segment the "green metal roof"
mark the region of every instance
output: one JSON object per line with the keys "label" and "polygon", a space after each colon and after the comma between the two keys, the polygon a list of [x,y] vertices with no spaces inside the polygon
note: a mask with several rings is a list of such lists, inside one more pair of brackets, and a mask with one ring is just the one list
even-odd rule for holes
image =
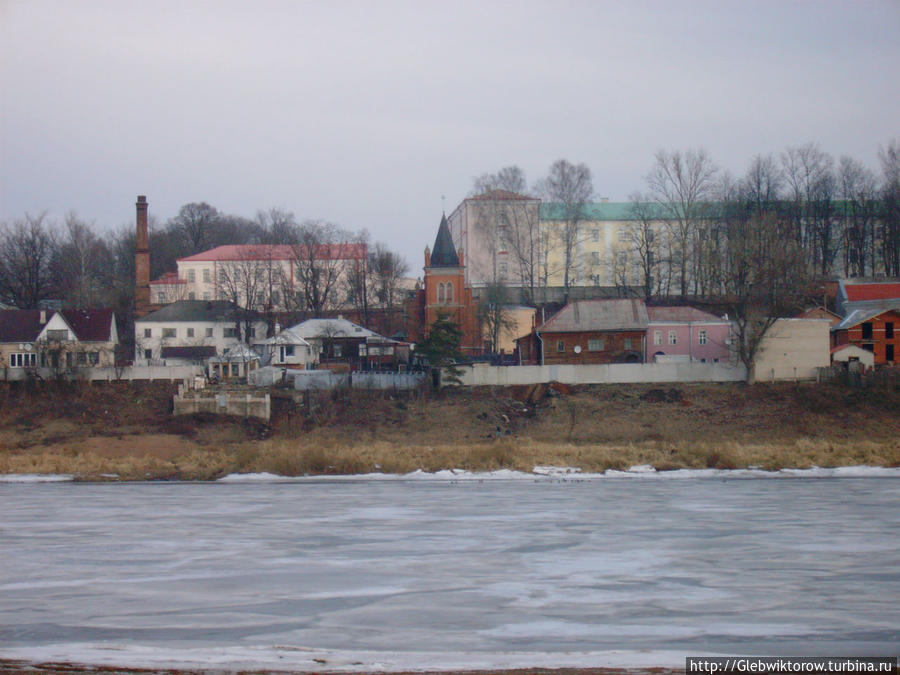
{"label": "green metal roof", "polygon": [[[582,219],[589,221],[620,221],[639,220],[633,210],[634,202],[598,202],[584,204],[582,211]],[[546,202],[540,204],[540,219],[546,221],[560,221],[565,220],[565,207],[563,203]],[[662,219],[665,212],[664,206],[656,203],[649,203],[645,206],[655,219]]]}

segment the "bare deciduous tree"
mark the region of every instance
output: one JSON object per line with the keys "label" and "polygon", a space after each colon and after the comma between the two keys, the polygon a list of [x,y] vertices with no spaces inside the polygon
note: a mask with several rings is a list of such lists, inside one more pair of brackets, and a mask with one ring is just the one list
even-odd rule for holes
{"label": "bare deciduous tree", "polygon": [[661,150],[656,153],[654,165],[646,179],[652,194],[663,210],[671,244],[670,261],[678,278],[680,295],[688,295],[689,284],[693,281],[696,292],[699,280],[697,273],[699,248],[694,245],[704,237],[703,229],[708,217],[708,203],[712,195],[717,168],[704,150],[670,151]]}
{"label": "bare deciduous tree", "polygon": [[585,218],[585,207],[590,201],[594,193],[590,169],[584,164],[575,165],[562,158],[551,166],[547,177],[540,181],[535,191],[544,194],[548,200],[557,203],[561,212],[562,224],[556,231],[556,242],[547,242],[558,245],[562,259],[565,296],[568,300],[571,279],[578,276],[578,248],[581,241],[581,224]]}
{"label": "bare deciduous tree", "polygon": [[37,309],[43,301],[54,297],[57,291],[54,282],[52,265],[57,249],[56,235],[50,225],[45,222],[46,215],[42,214],[36,217],[26,214],[24,220],[17,221],[11,226],[0,229],[0,300],[21,309]]}
{"label": "bare deciduous tree", "polygon": [[896,277],[900,276],[900,142],[893,140],[886,148],[880,149],[879,156],[882,164],[881,213],[882,229],[881,234],[883,271],[887,275]]}
{"label": "bare deciduous tree", "polygon": [[350,237],[345,231],[330,223],[310,221],[304,223],[297,229],[292,245],[295,274],[294,291],[290,299],[293,309],[319,317],[327,310],[336,309],[343,305],[342,286],[348,272],[348,265],[365,264],[365,260],[359,260],[352,254],[358,247],[349,243]]}

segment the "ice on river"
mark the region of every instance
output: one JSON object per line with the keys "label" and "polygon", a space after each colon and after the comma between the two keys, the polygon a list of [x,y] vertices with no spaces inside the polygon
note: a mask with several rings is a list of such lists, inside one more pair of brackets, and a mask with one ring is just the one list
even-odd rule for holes
{"label": "ice on river", "polygon": [[465,472],[291,480],[265,475],[237,476],[215,483],[1,483],[0,492],[0,657],[166,667],[374,670],[551,666],[679,666],[687,654],[851,655],[895,654],[900,643],[900,541],[900,480],[897,471],[866,468],[772,472],[657,472],[650,467],[593,476],[546,466],[536,474],[496,472],[490,476]]}

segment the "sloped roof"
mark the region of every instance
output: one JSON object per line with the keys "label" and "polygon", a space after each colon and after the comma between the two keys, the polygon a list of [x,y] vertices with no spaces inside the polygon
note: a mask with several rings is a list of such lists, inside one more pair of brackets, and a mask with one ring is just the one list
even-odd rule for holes
{"label": "sloped roof", "polygon": [[317,318],[308,320],[287,329],[304,339],[339,338],[352,337],[357,338],[380,337],[378,334],[346,319],[340,318]]}
{"label": "sloped roof", "polygon": [[[180,259],[177,262],[206,261],[279,260],[289,260],[307,257],[307,248],[303,246],[254,244],[247,245],[224,245]],[[359,243],[335,243],[317,245],[314,250],[314,257],[321,260],[364,259],[367,254],[367,245]]]}
{"label": "sloped roof", "polygon": [[69,326],[78,340],[85,342],[104,342],[112,340],[112,326],[114,319],[114,311],[108,308],[78,310],[68,309],[57,312],[50,310],[0,310],[0,342],[6,343],[35,341],[46,324],[40,322],[41,311],[44,311],[47,322],[58,312]]}
{"label": "sloped roof", "polygon": [[167,272],[157,279],[149,282],[152,285],[163,285],[184,284],[188,283],[185,279],[181,279],[176,272]]}
{"label": "sloped roof", "polygon": [[221,322],[234,320],[233,305],[227,301],[181,300],[166,306],[161,309],[151,313],[141,319],[137,319],[135,323],[156,322],[154,323],[169,322]]}
{"label": "sloped roof", "polygon": [[[581,213],[582,219],[586,221],[627,221],[640,220],[634,211],[635,202],[596,202],[583,204]],[[545,221],[561,221],[566,219],[566,209],[564,203],[552,202],[543,202],[540,206],[540,220]],[[648,203],[644,205],[651,218],[662,220],[670,214],[666,206],[656,203]]]}
{"label": "sloped roof", "polygon": [[161,358],[180,358],[197,359],[210,357],[216,355],[216,350],[215,346],[172,346],[161,348]]}
{"label": "sloped roof", "polygon": [[693,307],[687,306],[659,307],[647,307],[647,311],[650,323],[688,323],[693,322],[697,323],[701,322],[706,323],[729,323],[728,321],[708,312],[703,311]]}
{"label": "sloped roof", "polygon": [[302,337],[290,329],[284,329],[274,336],[261,341],[255,342],[255,344],[272,345],[302,345],[309,346],[309,343]]}
{"label": "sloped roof", "polygon": [[447,220],[443,214],[431,255],[430,267],[459,267],[459,258],[451,237]]}
{"label": "sloped roof", "polygon": [[[40,323],[40,310],[0,310],[0,342],[4,343],[21,342],[34,342],[45,324]],[[46,311],[46,318],[48,319],[55,313],[51,311]]]}
{"label": "sloped roof", "polygon": [[875,282],[853,283],[842,280],[841,285],[846,297],[849,302],[859,302],[877,300],[890,300],[895,299],[900,301],[900,282]]}
{"label": "sloped roof", "polygon": [[537,198],[507,190],[499,189],[495,189],[468,198],[471,200],[486,201],[518,201],[522,200],[529,201],[538,201]]}
{"label": "sloped roof", "polygon": [[882,308],[870,308],[854,309],[849,312],[840,323],[832,326],[830,330],[835,331],[849,329],[859,324],[870,320],[878,316],[887,312],[894,311],[900,312],[900,301],[896,307]]}
{"label": "sloped roof", "polygon": [[539,328],[539,332],[573,332],[594,331],[645,330],[649,320],[645,303],[639,299],[601,299],[599,300],[579,300],[568,304]]}
{"label": "sloped roof", "polygon": [[94,309],[65,309],[60,312],[63,316],[77,337],[81,341],[104,342],[112,339],[112,324],[114,320],[114,311],[109,308],[98,308]]}
{"label": "sloped roof", "polygon": [[806,310],[802,313],[798,314],[796,318],[812,318],[827,319],[834,325],[840,323],[842,319],[840,315],[833,312],[824,307],[820,306]]}

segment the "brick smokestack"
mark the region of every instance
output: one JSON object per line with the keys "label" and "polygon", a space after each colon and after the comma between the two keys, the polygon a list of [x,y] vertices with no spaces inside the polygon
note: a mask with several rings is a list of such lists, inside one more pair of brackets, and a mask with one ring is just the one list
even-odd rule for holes
{"label": "brick smokestack", "polygon": [[148,203],[145,195],[138,195],[136,205],[136,246],[135,269],[135,316],[141,318],[150,312],[150,260],[148,214]]}

